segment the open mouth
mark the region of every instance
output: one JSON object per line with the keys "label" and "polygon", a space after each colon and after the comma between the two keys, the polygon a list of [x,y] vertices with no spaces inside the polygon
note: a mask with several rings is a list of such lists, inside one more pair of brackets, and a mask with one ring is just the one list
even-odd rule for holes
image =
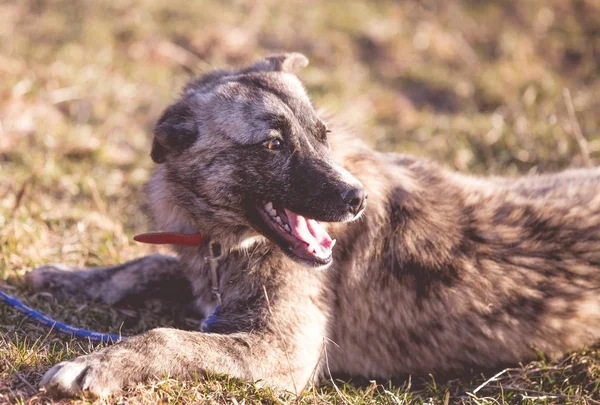
{"label": "open mouth", "polygon": [[284,244],[288,244],[288,253],[303,261],[317,266],[329,264],[332,260],[332,250],[336,241],[332,239],[322,225],[317,221],[313,219],[307,218],[281,207],[277,207],[271,202],[263,202],[262,206],[258,207],[258,212],[269,228],[277,234]]}

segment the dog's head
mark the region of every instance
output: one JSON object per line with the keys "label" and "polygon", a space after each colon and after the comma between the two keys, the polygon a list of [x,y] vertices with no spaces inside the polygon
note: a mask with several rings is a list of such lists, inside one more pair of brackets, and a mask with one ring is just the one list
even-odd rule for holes
{"label": "dog's head", "polygon": [[191,221],[194,228],[218,240],[235,238],[239,241],[260,234],[275,243],[291,258],[308,265],[319,267],[331,263],[334,242],[320,223],[352,221],[365,210],[367,196],[364,187],[351,174],[331,160],[327,125],[319,118],[295,72],[309,63],[302,54],[293,53],[266,58],[245,69],[232,71],[216,71],[188,84],[178,101],[166,109],[156,126],[151,155],[153,160],[161,165],[161,187],[168,187],[174,205]]}

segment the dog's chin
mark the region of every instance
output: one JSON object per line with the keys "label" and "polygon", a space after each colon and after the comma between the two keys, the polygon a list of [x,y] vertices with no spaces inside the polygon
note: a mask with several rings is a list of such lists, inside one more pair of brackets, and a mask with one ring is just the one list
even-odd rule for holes
{"label": "dog's chin", "polygon": [[[331,238],[321,223],[314,219],[303,216],[271,202],[262,201],[253,207],[253,216],[258,231],[279,246],[285,254],[293,260],[307,267],[323,270],[329,267],[333,261],[333,249],[336,241]],[[326,222],[346,222],[353,221],[363,213],[356,215],[344,213],[334,220]]]}

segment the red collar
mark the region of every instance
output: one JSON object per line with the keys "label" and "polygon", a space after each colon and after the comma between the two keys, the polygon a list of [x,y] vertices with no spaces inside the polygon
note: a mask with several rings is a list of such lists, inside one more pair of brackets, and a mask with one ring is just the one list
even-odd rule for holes
{"label": "red collar", "polygon": [[188,246],[198,246],[203,244],[205,240],[205,236],[199,233],[191,234],[184,234],[168,232],[153,232],[136,235],[133,239],[137,242],[151,244],[170,244]]}

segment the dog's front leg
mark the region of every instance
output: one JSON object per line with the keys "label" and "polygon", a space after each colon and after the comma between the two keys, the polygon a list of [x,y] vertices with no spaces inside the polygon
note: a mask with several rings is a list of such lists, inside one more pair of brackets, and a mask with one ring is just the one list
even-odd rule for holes
{"label": "dog's front leg", "polygon": [[118,344],[78,358],[57,364],[45,374],[40,385],[50,393],[62,395],[78,395],[105,396],[126,386],[155,377],[169,376],[186,379],[207,372],[225,374],[251,381],[262,380],[264,383],[300,393],[314,375],[319,359],[320,349],[302,351],[308,346],[313,348],[322,347],[322,337],[312,336],[315,342],[307,342],[305,335],[301,344],[292,337],[287,338],[274,331],[269,331],[223,335],[210,333],[192,332],[173,329],[156,329],[131,338]]}
{"label": "dog's front leg", "polygon": [[131,299],[139,298],[140,303],[145,298],[160,298],[169,301],[191,301],[191,291],[189,291],[189,280],[185,277],[178,259],[174,257],[158,254],[154,254],[115,266],[80,269],[75,269],[62,265],[47,265],[39,267],[27,274],[25,280],[30,289],[34,291],[50,291],[58,298],[80,297],[112,304]]}

